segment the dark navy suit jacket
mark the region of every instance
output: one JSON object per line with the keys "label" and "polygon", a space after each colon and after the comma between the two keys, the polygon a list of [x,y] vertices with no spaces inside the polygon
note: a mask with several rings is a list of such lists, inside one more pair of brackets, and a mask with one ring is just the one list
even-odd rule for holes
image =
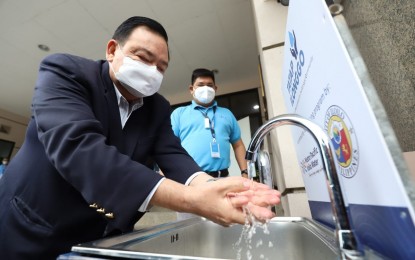
{"label": "dark navy suit jacket", "polygon": [[5,259],[53,259],[61,253],[69,252],[72,245],[97,239],[109,235],[131,231],[134,225],[142,215],[138,209],[150,192],[162,177],[151,169],[156,162],[168,178],[183,183],[195,172],[201,170],[180,144],[180,140],[172,133],[170,118],[170,105],[160,94],[144,98],[144,105],[132,113],[124,128],[122,127],[113,83],[109,76],[109,64],[105,61],[93,61],[74,56],[62,54],[53,54],[42,61],[34,93],[31,118],[24,143],[17,154],[11,161],[6,172],[0,182],[0,256]]}

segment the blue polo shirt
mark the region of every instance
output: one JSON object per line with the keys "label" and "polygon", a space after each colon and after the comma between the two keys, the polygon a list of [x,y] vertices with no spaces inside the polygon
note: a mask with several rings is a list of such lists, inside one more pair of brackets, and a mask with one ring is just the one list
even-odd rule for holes
{"label": "blue polo shirt", "polygon": [[[239,126],[236,119],[229,109],[217,106],[216,100],[211,107],[207,108],[200,106],[193,100],[191,105],[176,108],[171,115],[172,128],[175,135],[180,138],[181,144],[203,170],[208,172],[228,169],[230,165],[230,145],[241,139],[241,134]],[[216,137],[216,141],[219,145],[220,154],[220,158],[212,158],[211,153],[210,146],[213,139],[210,128],[205,128],[205,116],[202,114],[205,113],[213,123]]]}

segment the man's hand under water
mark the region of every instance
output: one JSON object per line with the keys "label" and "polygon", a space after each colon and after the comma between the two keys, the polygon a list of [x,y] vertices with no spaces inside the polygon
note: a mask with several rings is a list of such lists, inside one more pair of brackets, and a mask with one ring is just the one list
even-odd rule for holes
{"label": "man's hand under water", "polygon": [[[270,188],[264,184],[255,182],[241,177],[233,177],[221,178],[214,181],[210,181],[202,183],[199,182],[195,185],[189,186],[198,190],[197,195],[193,197],[195,205],[203,205],[203,207],[194,206],[194,213],[207,218],[221,225],[226,226],[233,224],[243,224],[254,219],[261,222],[266,222],[275,216],[275,213],[271,211],[271,207],[280,203],[281,192]],[[205,201],[200,203],[200,200]]]}

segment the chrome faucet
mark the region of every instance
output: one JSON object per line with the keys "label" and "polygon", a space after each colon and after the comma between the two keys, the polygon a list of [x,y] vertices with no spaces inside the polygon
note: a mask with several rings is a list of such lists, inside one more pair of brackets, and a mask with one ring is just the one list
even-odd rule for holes
{"label": "chrome faucet", "polygon": [[247,149],[245,158],[251,163],[256,161],[257,153],[261,143],[267,134],[272,130],[283,125],[294,125],[299,126],[308,131],[319,145],[319,150],[322,158],[323,166],[325,170],[327,185],[333,213],[336,231],[335,232],[337,241],[342,259],[363,259],[363,253],[359,251],[354,233],[351,229],[350,221],[346,211],[345,203],[343,197],[333,157],[332,151],[330,147],[329,139],[323,130],[316,124],[300,116],[293,114],[285,114],[273,118],[259,128],[254,135]]}

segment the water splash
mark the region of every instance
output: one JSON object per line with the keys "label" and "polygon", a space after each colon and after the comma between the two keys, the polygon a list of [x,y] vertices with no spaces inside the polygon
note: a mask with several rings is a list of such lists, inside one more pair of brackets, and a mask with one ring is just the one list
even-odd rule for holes
{"label": "water splash", "polygon": [[[264,223],[257,220],[251,213],[248,208],[244,206],[243,209],[246,215],[245,222],[244,226],[243,226],[241,234],[237,242],[232,246],[236,249],[237,255],[236,259],[239,260],[245,259],[249,260],[256,259],[263,259],[267,260],[269,259],[262,254],[259,256],[254,256],[252,253],[252,248],[254,242],[256,248],[258,248],[265,245],[263,239],[255,239],[255,234],[257,234],[257,229],[262,230],[263,233],[269,235],[270,233],[268,227],[268,221]],[[270,241],[268,241],[268,246],[273,243]],[[246,258],[241,257],[245,253]]]}
{"label": "water splash", "polygon": [[[257,234],[257,229],[262,230],[263,234],[270,234],[268,227],[268,222],[263,223],[256,219],[246,206],[244,206],[243,209],[246,217],[244,226],[243,226],[241,234],[237,242],[233,246],[234,249],[236,249],[237,255],[236,259],[239,260],[245,259],[249,260],[256,259],[260,259],[269,260],[262,252],[259,256],[254,256],[252,253],[252,246],[255,242],[255,248],[265,247],[265,242],[261,239],[255,238],[255,234]],[[254,180],[259,178],[258,174],[257,174],[254,161],[250,161],[248,164],[248,177],[251,181],[251,186],[254,185]],[[272,247],[273,245],[271,241],[268,241],[268,247]],[[247,257],[245,258],[242,257],[243,253]],[[256,252],[260,252],[257,249]]]}

